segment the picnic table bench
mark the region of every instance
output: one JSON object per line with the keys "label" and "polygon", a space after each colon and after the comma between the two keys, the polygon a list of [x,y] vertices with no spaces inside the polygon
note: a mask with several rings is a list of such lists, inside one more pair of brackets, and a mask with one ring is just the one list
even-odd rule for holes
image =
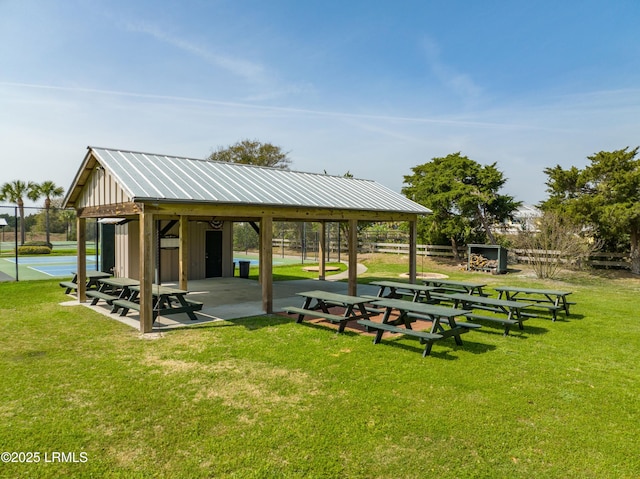
{"label": "picnic table bench", "polygon": [[96,305],[99,300],[103,300],[111,306],[114,300],[125,299],[131,295],[129,287],[139,285],[139,281],[134,279],[121,277],[99,278],[99,285],[97,290],[91,290],[86,292],[86,295],[92,299],[91,305]]}
{"label": "picnic table bench", "polygon": [[[152,285],[153,305],[153,317],[154,321],[158,316],[163,316],[181,313],[186,313],[191,320],[198,320],[195,312],[202,309],[203,303],[187,299],[186,296],[189,292],[184,290],[177,289],[159,285]],[[115,313],[121,309],[120,315],[125,316],[131,310],[140,311],[140,305],[137,300],[140,292],[140,285],[132,285],[128,287],[131,293],[128,298],[116,299],[112,301],[113,308],[111,312]]]}
{"label": "picnic table bench", "polygon": [[[92,289],[98,289],[98,280],[111,277],[111,273],[102,272],[100,271],[90,270],[86,272],[87,287],[86,285],[87,290]],[[75,271],[71,280],[69,281],[62,281],[58,284],[65,289],[65,294],[68,294],[72,291],[77,291],[78,287],[77,281],[78,275]]]}
{"label": "picnic table bench", "polygon": [[[372,301],[373,306],[385,308],[385,313],[381,323],[368,320],[359,320],[358,323],[364,326],[369,330],[376,330],[376,335],[373,342],[379,344],[385,331],[404,334],[410,336],[418,337],[425,346],[423,357],[429,355],[434,342],[449,337],[453,337],[457,345],[463,345],[460,335],[478,327],[479,325],[455,321],[456,316],[466,316],[467,312],[459,309],[449,308],[436,305],[390,298],[385,298]],[[430,331],[414,331],[411,325],[416,319],[425,319],[432,322]],[[391,313],[396,309],[400,313],[397,319],[391,321]],[[398,325],[404,323],[404,328]],[[442,325],[448,325],[447,329]]]}
{"label": "picnic table bench", "polygon": [[[454,302],[454,308],[459,306],[464,310],[471,311],[465,316],[471,320],[477,320],[491,322],[500,324],[504,326],[504,336],[508,335],[511,327],[517,324],[520,330],[524,329],[523,321],[528,317],[522,313],[522,309],[532,306],[532,304],[519,301],[512,301],[489,297],[457,293],[447,295],[450,300]],[[475,310],[488,311],[497,314],[497,316],[482,315],[472,312]]]}
{"label": "picnic table bench", "polygon": [[516,287],[510,286],[501,286],[493,288],[499,293],[499,297],[514,301],[518,301],[522,300],[535,303],[534,308],[541,308],[549,310],[552,315],[553,322],[558,318],[556,314],[558,310],[564,310],[566,316],[569,316],[569,306],[576,303],[567,301],[567,296],[573,292],[554,290]]}
{"label": "picnic table bench", "polygon": [[[369,330],[377,330],[376,336],[374,339],[374,344],[379,344],[385,331],[407,335],[416,337],[420,339],[421,344],[430,345],[436,340],[442,339],[443,335],[421,331],[417,331],[409,328],[396,326],[392,324],[376,322],[369,320],[358,320],[358,323],[364,326]],[[423,353],[423,357],[430,354],[430,348],[425,347],[425,351]]]}
{"label": "picnic table bench", "polygon": [[[434,302],[430,294],[437,289],[436,287],[419,284],[406,283],[393,281],[375,281],[370,284],[380,287],[376,297],[377,298],[385,298],[400,299],[406,296],[411,296],[413,302],[419,302],[423,300],[428,303]],[[385,295],[385,289],[389,290],[385,297]]]}
{"label": "picnic table bench", "polygon": [[[296,322],[301,324],[305,316],[325,319],[335,324],[339,324],[338,333],[343,333],[347,323],[352,320],[363,319],[369,319],[371,314],[377,314],[378,311],[366,308],[366,304],[371,301],[369,298],[333,293],[320,290],[314,290],[310,291],[302,292],[296,294],[305,298],[302,307],[295,307],[291,306],[283,308],[286,313],[298,315]],[[328,308],[333,306],[339,306],[345,308],[343,315],[332,314]]]}

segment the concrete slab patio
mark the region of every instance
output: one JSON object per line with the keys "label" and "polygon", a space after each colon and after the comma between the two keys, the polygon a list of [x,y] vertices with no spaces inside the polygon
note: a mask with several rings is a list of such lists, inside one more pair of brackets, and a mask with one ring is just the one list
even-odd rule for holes
{"label": "concrete slab patio", "polygon": [[[245,317],[263,315],[261,294],[261,285],[255,280],[233,277],[235,278],[213,278],[202,280],[193,280],[188,282],[189,298],[204,303],[202,310],[196,313],[198,320],[190,320],[186,314],[179,314],[168,316],[159,316],[154,323],[153,330],[155,332],[223,320],[230,320]],[[335,281],[322,281],[309,279],[273,282],[273,303],[275,312],[281,311],[285,306],[301,306],[303,299],[295,294],[299,292],[318,289],[331,292],[347,294],[348,283]],[[95,307],[88,302],[83,305],[116,320],[120,321],[134,328],[139,329],[139,314],[132,310],[125,317],[110,313],[110,307],[101,300]],[[378,287],[362,284],[358,286],[358,295],[376,295]],[[62,304],[69,305],[78,305],[78,301],[73,300]],[[178,286],[167,282],[167,286]]]}

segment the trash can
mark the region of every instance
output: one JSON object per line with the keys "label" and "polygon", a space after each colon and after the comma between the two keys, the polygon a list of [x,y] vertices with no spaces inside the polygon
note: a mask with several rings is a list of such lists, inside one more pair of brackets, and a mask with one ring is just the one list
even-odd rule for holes
{"label": "trash can", "polygon": [[239,261],[239,276],[242,278],[248,278],[249,276],[250,261]]}

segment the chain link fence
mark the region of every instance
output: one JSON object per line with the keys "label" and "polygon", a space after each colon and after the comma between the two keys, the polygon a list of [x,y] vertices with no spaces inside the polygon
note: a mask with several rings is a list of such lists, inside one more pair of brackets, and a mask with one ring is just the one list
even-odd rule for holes
{"label": "chain link fence", "polygon": [[[40,207],[22,206],[24,207],[1,205],[0,210],[0,281],[17,281],[69,276],[75,271],[77,262],[76,223],[75,211],[52,207],[48,211]],[[90,219],[87,223],[87,242],[88,264],[92,265],[97,262],[95,245],[98,234],[98,222]]]}

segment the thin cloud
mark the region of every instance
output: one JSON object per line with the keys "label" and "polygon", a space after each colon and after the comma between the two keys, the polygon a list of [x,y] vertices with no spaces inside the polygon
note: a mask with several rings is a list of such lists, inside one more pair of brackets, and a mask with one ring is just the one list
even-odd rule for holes
{"label": "thin cloud", "polygon": [[128,22],[124,25],[129,31],[141,33],[149,35],[159,41],[169,44],[186,52],[200,58],[210,64],[223,69],[234,75],[239,76],[251,82],[263,82],[265,75],[265,70],[263,66],[255,62],[235,58],[212,51],[211,48],[203,46],[189,40],[168,34],[167,32],[153,25],[146,23],[138,23]]}
{"label": "thin cloud", "polygon": [[318,116],[347,119],[357,119],[413,123],[428,123],[444,125],[496,129],[530,129],[539,130],[544,128],[522,124],[491,122],[482,122],[469,120],[437,118],[350,113],[345,112],[288,107],[267,106],[248,103],[232,102],[175,96],[97,89],[81,87],[71,87],[11,82],[0,82],[0,85],[14,87],[82,93],[87,93],[103,95],[112,95],[124,97],[208,105],[213,105],[246,110],[268,111],[280,114],[284,113],[308,116]]}
{"label": "thin cloud", "polygon": [[482,92],[482,88],[477,85],[469,75],[457,72],[441,60],[440,49],[435,41],[425,36],[422,44],[429,67],[434,75],[445,87],[464,99],[475,101],[481,97]]}

